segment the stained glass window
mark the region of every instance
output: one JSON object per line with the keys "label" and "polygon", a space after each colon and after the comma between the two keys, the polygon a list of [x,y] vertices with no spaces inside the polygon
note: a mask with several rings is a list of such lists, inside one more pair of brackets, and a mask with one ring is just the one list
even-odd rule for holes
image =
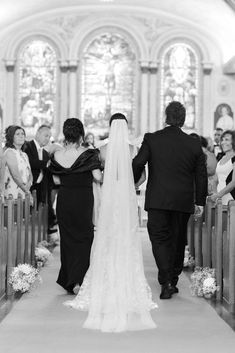
{"label": "stained glass window", "polygon": [[186,107],[186,117],[184,127],[186,129],[195,129],[198,115],[198,90],[199,82],[198,57],[194,49],[186,43],[175,43],[168,47],[162,55],[161,64],[161,107],[162,119],[164,119],[164,111],[169,102],[173,101],[179,101]]}
{"label": "stained glass window", "polygon": [[133,118],[135,114],[134,109],[135,85],[136,57],[129,43],[119,34],[114,34],[106,33],[94,39],[87,47],[84,53],[82,65],[82,95],[81,99],[82,115],[86,130],[91,131],[98,137],[107,135],[109,120],[112,113],[121,112],[127,116],[129,128],[132,132],[134,128],[134,123]]}
{"label": "stained glass window", "polygon": [[20,124],[25,128],[27,137],[33,137],[39,125],[45,124],[53,127],[55,115],[56,93],[57,66],[56,53],[50,44],[41,40],[33,40],[24,47],[19,56],[19,90]]}

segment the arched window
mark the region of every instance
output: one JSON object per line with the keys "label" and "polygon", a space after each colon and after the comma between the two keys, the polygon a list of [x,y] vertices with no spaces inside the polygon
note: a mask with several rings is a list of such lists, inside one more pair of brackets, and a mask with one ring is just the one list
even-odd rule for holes
{"label": "arched window", "polygon": [[18,77],[19,77],[18,93],[19,101],[19,123],[25,128],[27,137],[33,137],[39,125],[45,124],[53,127],[55,118],[56,98],[57,65],[56,52],[50,44],[42,40],[34,40],[24,46],[19,55]]}
{"label": "arched window", "polygon": [[93,132],[97,136],[101,137],[107,135],[109,120],[112,113],[121,112],[127,116],[129,129],[133,131],[134,101],[135,91],[136,57],[129,43],[119,34],[106,33],[97,37],[87,45],[84,52],[82,62],[82,87],[81,102],[82,116],[86,129]]}
{"label": "arched window", "polygon": [[172,101],[180,101],[186,107],[186,118],[184,128],[187,129],[195,129],[198,118],[198,98],[199,76],[199,68],[198,70],[199,62],[198,57],[194,49],[186,43],[179,42],[171,45],[164,51],[161,60],[161,115],[163,119],[165,107]]}

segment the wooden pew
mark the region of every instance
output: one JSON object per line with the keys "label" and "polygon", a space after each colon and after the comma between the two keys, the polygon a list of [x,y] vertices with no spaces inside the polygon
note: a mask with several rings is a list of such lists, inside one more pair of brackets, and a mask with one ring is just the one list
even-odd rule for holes
{"label": "wooden pew", "polygon": [[223,249],[224,256],[223,257],[223,299],[225,302],[228,309],[231,313],[235,313],[235,202],[234,200],[229,202],[228,209],[227,226],[227,230],[224,234]]}
{"label": "wooden pew", "polygon": [[47,205],[39,205],[38,210],[36,204],[36,194],[33,192],[34,202],[33,207],[30,203],[30,196],[27,194],[24,201],[20,195],[16,201],[11,197],[4,201],[4,200],[0,198],[0,301],[5,298],[14,299],[13,292],[10,285],[8,284],[8,280],[14,266],[16,266],[20,263],[27,263],[35,265],[35,247],[40,240],[47,239]]}

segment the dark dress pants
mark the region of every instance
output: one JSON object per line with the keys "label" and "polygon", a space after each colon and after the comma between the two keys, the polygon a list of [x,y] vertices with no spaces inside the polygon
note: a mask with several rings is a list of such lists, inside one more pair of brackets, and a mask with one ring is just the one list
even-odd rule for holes
{"label": "dark dress pants", "polygon": [[182,212],[178,211],[157,209],[150,209],[148,212],[148,222],[147,226],[152,246],[152,250],[159,271],[158,276],[158,280],[161,285],[163,285],[169,282],[173,285],[177,284],[179,276],[183,268],[185,246],[187,243],[187,224],[191,213]]}

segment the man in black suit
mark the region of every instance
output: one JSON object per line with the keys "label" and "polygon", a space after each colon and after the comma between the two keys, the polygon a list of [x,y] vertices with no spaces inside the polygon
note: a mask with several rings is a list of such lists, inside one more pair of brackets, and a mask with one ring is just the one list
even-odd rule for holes
{"label": "man in black suit", "polygon": [[198,217],[202,215],[207,195],[207,174],[205,158],[199,141],[184,133],[181,129],[185,120],[185,109],[181,102],[170,102],[166,109],[166,128],[152,133],[146,133],[139,152],[133,161],[133,170],[136,183],[139,179],[146,163],[148,163],[149,172],[146,191],[145,205],[145,209],[148,213],[148,222],[147,226],[152,246],[153,254],[159,271],[158,276],[158,280],[162,287],[160,299],[170,299],[174,293],[178,292],[177,284],[179,276],[183,269],[184,251],[187,240],[187,223],[191,213],[195,213]]}
{"label": "man in black suit", "polygon": [[25,143],[24,150],[27,153],[33,176],[33,183],[30,191],[36,190],[38,205],[41,201],[43,203],[48,202],[48,215],[49,233],[53,233],[51,229],[54,225],[55,217],[51,202],[51,187],[52,177],[47,169],[47,165],[50,158],[49,154],[44,148],[49,142],[51,135],[51,130],[49,126],[45,125],[41,125],[37,131],[34,139]]}

